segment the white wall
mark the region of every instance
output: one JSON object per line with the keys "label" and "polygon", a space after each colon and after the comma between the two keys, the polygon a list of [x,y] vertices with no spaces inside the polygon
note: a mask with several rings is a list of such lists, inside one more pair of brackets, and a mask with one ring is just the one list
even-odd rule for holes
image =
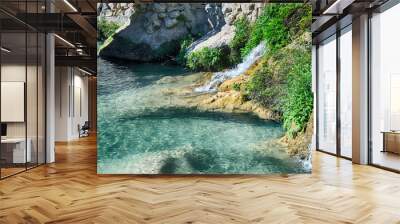
{"label": "white wall", "polygon": [[[22,82],[26,84],[26,107],[24,102],[21,102],[25,105],[18,109],[21,111],[9,111],[17,108],[4,107],[1,108],[2,112],[9,113],[22,113],[27,115],[26,120],[23,118],[21,122],[5,122],[7,125],[7,138],[24,138],[26,135],[29,140],[31,151],[32,159],[31,161],[36,162],[37,157],[39,159],[38,163],[45,163],[44,158],[45,142],[44,138],[45,132],[44,128],[45,124],[44,115],[44,91],[44,83],[42,69],[43,68],[30,65],[25,66],[25,64],[11,63],[5,63],[1,65],[2,82]],[[25,94],[24,90],[20,90],[20,94]],[[8,98],[7,95],[2,95],[2,98]],[[4,94],[3,89],[2,92]]]}
{"label": "white wall", "polygon": [[68,94],[69,90],[68,90],[70,82],[69,71],[69,67],[56,67],[55,70],[55,141],[64,141],[68,140],[69,127],[68,120],[69,113],[68,110],[69,106],[68,102],[69,98]]}
{"label": "white wall", "polygon": [[83,125],[88,119],[88,78],[81,72],[78,69],[70,67],[56,67],[56,76],[55,107],[55,118],[56,122],[55,141],[67,141],[79,138],[78,125]]}
{"label": "white wall", "polygon": [[[30,66],[26,67],[25,64],[21,65],[22,64],[3,64],[1,67],[1,75],[2,73],[1,82],[22,82],[26,83],[26,71],[28,71],[29,86],[30,85],[36,86],[36,80],[32,80],[31,75],[36,76],[36,67]],[[28,128],[29,129],[32,127],[36,131],[36,121],[37,117],[36,113],[32,113],[32,109],[36,112],[37,103],[36,100],[36,88],[27,88],[27,103],[30,108],[29,108],[27,116],[29,122],[34,121],[34,124],[29,123]],[[8,137],[25,137],[25,130],[26,122],[7,122],[7,133]],[[0,108],[3,110],[7,110],[7,108]],[[1,97],[6,97],[5,95]],[[21,109],[24,110],[24,108]],[[29,138],[29,132],[28,135]]]}

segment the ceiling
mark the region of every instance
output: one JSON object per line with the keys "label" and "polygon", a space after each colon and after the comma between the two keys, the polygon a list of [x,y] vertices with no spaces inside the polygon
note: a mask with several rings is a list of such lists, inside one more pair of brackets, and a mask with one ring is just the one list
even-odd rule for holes
{"label": "ceiling", "polygon": [[343,28],[352,23],[352,19],[358,16],[363,13],[374,12],[378,8],[390,0],[311,0],[313,7],[313,22],[311,28],[313,35],[313,40],[314,44],[318,43],[323,40],[335,33],[339,30]]}
{"label": "ceiling", "polygon": [[[20,55],[26,55],[25,48],[25,35],[18,35],[18,33],[33,32],[51,32],[56,34],[55,43],[56,65],[62,65],[77,66],[96,75],[96,64],[97,56],[96,49],[97,45],[96,41],[97,33],[96,29],[97,23],[97,0],[0,0],[0,25],[4,38],[8,38],[7,48],[13,49],[8,57]],[[28,45],[27,50],[28,56],[36,50],[36,46]]]}
{"label": "ceiling", "polygon": [[[97,34],[96,28],[97,20],[97,3],[136,2],[168,2],[161,0],[137,0],[133,1],[125,0],[17,0],[0,0],[0,23],[2,31],[14,33],[23,32],[27,29],[30,31],[49,32],[53,32],[58,35],[55,42],[56,46],[56,65],[72,65],[81,67],[93,73],[96,73],[96,68],[97,54],[96,50],[97,44],[96,40]],[[313,7],[313,19],[312,30],[314,39],[322,38],[330,32],[335,32],[335,25],[346,17],[350,17],[383,4],[386,0],[280,0],[271,0],[267,2],[310,2]],[[226,0],[232,2],[264,2],[266,1],[242,0]],[[225,0],[212,0],[208,1],[200,0],[193,0],[190,2],[224,2]],[[15,46],[9,46],[18,48],[18,38],[15,38]],[[187,0],[176,0],[173,2],[187,2]],[[31,51],[28,46],[28,54]],[[14,51],[19,53],[21,49]]]}

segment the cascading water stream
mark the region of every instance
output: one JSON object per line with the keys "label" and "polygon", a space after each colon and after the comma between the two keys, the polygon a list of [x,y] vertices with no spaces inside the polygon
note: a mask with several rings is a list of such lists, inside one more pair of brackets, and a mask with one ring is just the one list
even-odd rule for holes
{"label": "cascading water stream", "polygon": [[266,51],[266,47],[264,42],[262,42],[250,52],[250,54],[245,57],[242,63],[238,64],[235,68],[225,71],[215,73],[212,77],[210,82],[204,86],[198,87],[193,90],[196,92],[212,92],[216,91],[218,86],[223,82],[226,80],[236,77],[243,73],[251,67],[257,60],[263,56]]}

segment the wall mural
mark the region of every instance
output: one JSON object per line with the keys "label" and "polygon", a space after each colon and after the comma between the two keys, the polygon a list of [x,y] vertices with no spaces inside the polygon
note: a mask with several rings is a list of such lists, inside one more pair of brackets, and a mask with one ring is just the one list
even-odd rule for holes
{"label": "wall mural", "polygon": [[124,3],[100,3],[98,10],[98,174],[258,174],[307,173],[311,172],[309,145],[312,133],[313,94],[311,88],[311,8],[310,4],[242,3],[199,4],[195,3],[152,3],[146,4]]}

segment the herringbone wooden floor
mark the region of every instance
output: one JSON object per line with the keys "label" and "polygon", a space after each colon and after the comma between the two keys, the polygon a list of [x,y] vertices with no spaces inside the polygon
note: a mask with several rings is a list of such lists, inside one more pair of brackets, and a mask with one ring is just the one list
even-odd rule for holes
{"label": "herringbone wooden floor", "polygon": [[94,137],[67,144],[57,144],[57,163],[43,166],[19,175],[0,181],[0,223],[153,223],[177,224],[182,223],[363,223],[379,224],[400,223],[400,175],[371,167],[354,165],[348,161],[320,153],[314,153],[313,173],[309,175],[269,176],[190,176],[182,177],[160,176],[97,176],[96,171],[96,144]]}

